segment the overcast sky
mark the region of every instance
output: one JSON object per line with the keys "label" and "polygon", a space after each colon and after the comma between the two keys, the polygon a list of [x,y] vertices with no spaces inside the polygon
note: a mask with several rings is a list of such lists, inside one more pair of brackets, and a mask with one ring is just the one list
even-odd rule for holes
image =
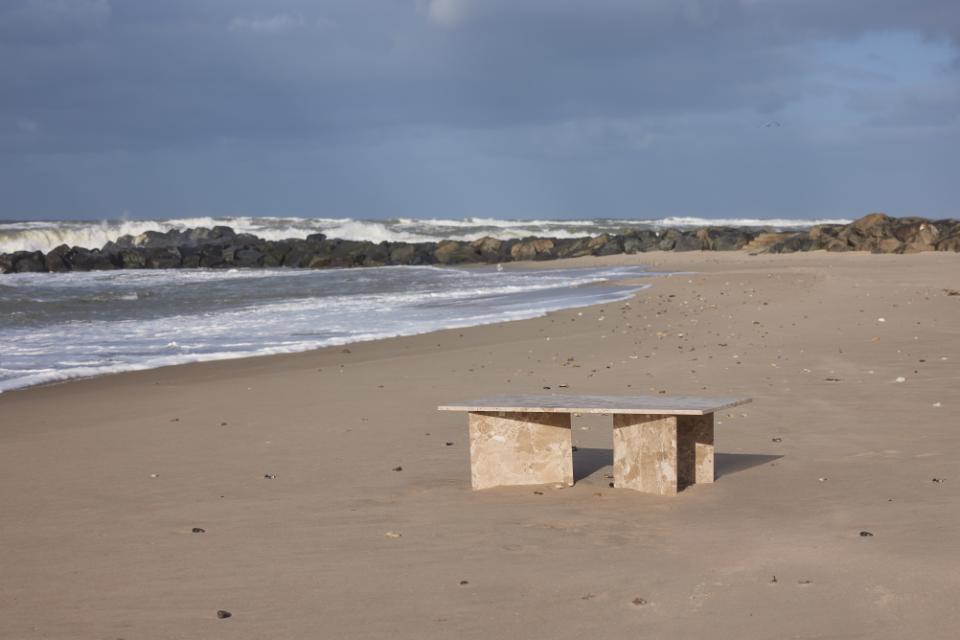
{"label": "overcast sky", "polygon": [[944,217],[960,215],[960,2],[944,0],[0,0],[0,219],[155,217],[238,214],[352,217],[661,217],[665,216],[854,217],[871,211]]}

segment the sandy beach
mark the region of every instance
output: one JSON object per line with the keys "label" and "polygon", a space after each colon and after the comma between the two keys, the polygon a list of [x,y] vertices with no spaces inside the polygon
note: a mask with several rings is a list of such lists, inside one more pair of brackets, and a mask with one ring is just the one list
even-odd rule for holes
{"label": "sandy beach", "polygon": [[[629,302],[553,313],[543,318],[364,343],[298,354],[185,365],[0,393],[0,638],[411,638],[855,638],[956,638],[960,580],[960,253],[891,255],[812,253],[766,256],[700,252],[640,254],[550,262],[542,267],[637,263],[676,274],[654,279]],[[673,499],[610,488],[612,436],[608,416],[574,418],[575,487],[515,487],[471,492],[465,415],[436,412],[437,405],[502,392],[752,396],[753,404],[717,414],[717,483],[690,487]]]}

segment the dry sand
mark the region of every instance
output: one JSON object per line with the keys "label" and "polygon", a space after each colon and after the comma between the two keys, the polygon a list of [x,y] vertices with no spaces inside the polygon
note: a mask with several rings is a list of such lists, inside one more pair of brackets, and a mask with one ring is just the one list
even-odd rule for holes
{"label": "dry sand", "polygon": [[[581,260],[577,264],[627,263],[698,272],[659,279],[629,303],[562,312],[534,320],[373,342],[294,355],[180,366],[0,394],[0,638],[637,638],[953,638],[957,636],[960,567],[960,295],[960,254],[895,255],[670,253]],[[717,482],[664,498],[608,488],[612,439],[607,417],[574,418],[577,484],[573,488],[525,487],[471,492],[465,415],[435,412],[436,405],[490,393],[545,391],[566,393],[751,395],[755,403],[717,416]]]}

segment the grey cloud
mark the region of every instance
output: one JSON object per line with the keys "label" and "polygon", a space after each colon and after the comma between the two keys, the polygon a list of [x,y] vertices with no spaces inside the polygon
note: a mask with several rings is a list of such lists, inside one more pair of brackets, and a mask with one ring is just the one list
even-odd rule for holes
{"label": "grey cloud", "polygon": [[[869,129],[925,124],[954,136],[957,69],[943,69],[940,84],[906,95],[898,88],[870,91],[843,86],[847,79],[882,85],[889,80],[875,70],[828,68],[807,54],[820,42],[842,42],[889,31],[910,32],[960,47],[960,12],[954,0],[926,0],[910,3],[891,0],[479,0],[111,0],[9,0],[0,7],[0,156],[50,164],[34,175],[60,175],[68,157],[109,156],[120,171],[145,172],[149,157],[231,158],[230,148],[287,160],[288,165],[333,156],[331,173],[347,184],[346,173],[367,166],[413,176],[403,157],[421,155],[425,173],[449,170],[434,154],[454,157],[479,175],[500,176],[496,162],[507,162],[515,170],[562,175],[566,164],[607,154],[623,159],[659,155],[679,164],[732,152],[757,136],[758,154],[776,154],[776,144],[789,144],[802,157],[823,132],[810,131],[806,142],[788,132],[757,132],[750,128],[808,100],[833,97],[863,119],[854,135],[870,137]],[[560,163],[552,169],[531,167],[536,160]],[[246,179],[258,170],[236,168]],[[358,186],[344,201],[364,191]]]}
{"label": "grey cloud", "polygon": [[[0,69],[3,79],[19,89],[0,106],[10,116],[47,121],[54,132],[78,131],[114,144],[142,144],[153,135],[160,145],[183,139],[265,135],[325,136],[341,128],[431,125],[488,127],[574,118],[618,117],[674,110],[709,111],[740,108],[773,113],[817,87],[788,46],[805,37],[852,37],[868,28],[852,16],[865,13],[876,28],[913,28],[930,32],[948,25],[949,3],[927,2],[925,11],[896,11],[896,3],[842,3],[842,8],[817,2],[655,0],[641,3],[618,0],[434,0],[430,2],[197,2],[147,3],[115,0],[110,25],[95,41],[55,51],[27,52],[28,64]],[[89,16],[72,24],[76,30],[91,28],[91,18],[111,9],[105,0],[80,0],[71,14]],[[84,123],[50,102],[80,101]],[[47,10],[68,4],[48,0],[28,0],[22,7],[44,4]],[[283,35],[270,42],[257,35]],[[4,37],[3,49],[17,46]],[[334,24],[336,29],[312,28]]]}
{"label": "grey cloud", "polygon": [[102,30],[109,22],[111,15],[111,6],[109,0],[11,0],[0,6],[0,42],[21,42],[25,44],[39,43],[82,37],[96,31]]}

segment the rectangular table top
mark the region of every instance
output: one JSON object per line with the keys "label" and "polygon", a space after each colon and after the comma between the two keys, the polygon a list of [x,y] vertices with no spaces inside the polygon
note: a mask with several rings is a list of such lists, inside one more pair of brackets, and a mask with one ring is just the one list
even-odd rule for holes
{"label": "rectangular table top", "polygon": [[727,408],[750,403],[752,399],[743,397],[656,396],[631,395],[627,396],[542,394],[538,395],[496,395],[465,402],[438,406],[440,411],[493,412],[511,412],[605,414],[703,415]]}

